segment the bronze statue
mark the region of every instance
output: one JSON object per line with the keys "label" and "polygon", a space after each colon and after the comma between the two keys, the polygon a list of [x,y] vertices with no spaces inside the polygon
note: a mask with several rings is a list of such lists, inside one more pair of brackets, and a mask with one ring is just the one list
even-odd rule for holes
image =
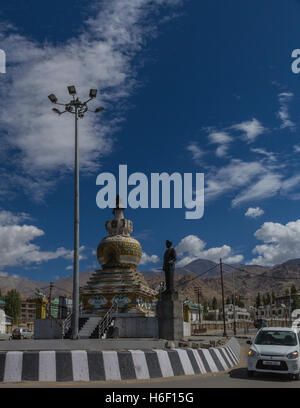
{"label": "bronze statue", "polygon": [[176,257],[177,257],[175,249],[172,246],[172,242],[167,240],[166,242],[166,246],[167,248],[164,254],[164,260],[163,269],[165,273],[166,290],[163,292],[166,294],[171,294],[175,293],[174,290],[174,281],[175,265]]}

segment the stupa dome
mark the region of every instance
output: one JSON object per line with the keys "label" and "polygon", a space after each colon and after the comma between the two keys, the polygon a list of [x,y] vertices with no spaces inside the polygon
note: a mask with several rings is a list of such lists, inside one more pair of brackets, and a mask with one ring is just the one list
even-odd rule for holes
{"label": "stupa dome", "polygon": [[117,196],[117,202],[116,207],[113,212],[115,217],[113,220],[106,221],[105,227],[109,235],[102,239],[97,249],[97,258],[99,263],[103,268],[126,267],[131,267],[136,268],[139,263],[142,256],[142,249],[140,243],[134,238],[129,235],[133,230],[133,225],[131,220],[125,219],[123,210],[120,206],[119,198]]}

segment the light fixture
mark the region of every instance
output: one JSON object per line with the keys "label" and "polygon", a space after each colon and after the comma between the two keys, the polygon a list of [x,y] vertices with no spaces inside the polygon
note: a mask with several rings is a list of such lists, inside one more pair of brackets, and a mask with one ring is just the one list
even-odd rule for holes
{"label": "light fixture", "polygon": [[60,115],[63,113],[56,108],[51,109],[54,110],[52,111]]}
{"label": "light fixture", "polygon": [[56,103],[57,101],[57,99],[55,95],[54,94],[50,94],[48,97],[52,103]]}
{"label": "light fixture", "polygon": [[73,96],[74,95],[76,95],[76,90],[75,86],[68,86],[68,88],[69,94]]}
{"label": "light fixture", "polygon": [[99,107],[95,110],[95,114],[96,113],[100,112],[104,110],[104,107]]}
{"label": "light fixture", "polygon": [[95,98],[97,95],[97,89],[90,89],[89,97],[91,98]]}

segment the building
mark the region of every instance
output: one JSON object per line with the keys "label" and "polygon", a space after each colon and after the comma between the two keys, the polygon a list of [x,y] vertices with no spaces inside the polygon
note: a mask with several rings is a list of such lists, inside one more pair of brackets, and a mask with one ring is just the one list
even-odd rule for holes
{"label": "building", "polygon": [[33,323],[33,322],[36,318],[36,300],[34,299],[29,299],[27,300],[22,300],[21,303],[21,323]]}
{"label": "building", "polygon": [[203,306],[200,304],[192,303],[187,297],[183,303],[184,319],[185,322],[189,322],[193,324],[201,322],[203,319]]}
{"label": "building", "polygon": [[[232,304],[229,304],[225,305],[225,312],[226,320],[246,321],[250,320],[250,311],[246,308],[242,308],[238,306],[233,307],[235,306]],[[235,315],[234,313],[235,311]]]}

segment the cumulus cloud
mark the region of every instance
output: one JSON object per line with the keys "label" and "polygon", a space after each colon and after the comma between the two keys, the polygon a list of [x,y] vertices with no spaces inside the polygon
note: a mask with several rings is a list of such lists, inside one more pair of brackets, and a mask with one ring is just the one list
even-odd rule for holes
{"label": "cumulus cloud", "polygon": [[156,255],[148,255],[144,252],[143,251],[140,263],[140,265],[144,265],[150,263],[158,263],[159,261],[159,257]]}
{"label": "cumulus cloud", "polygon": [[22,216],[15,215],[7,211],[0,211],[0,266],[1,268],[26,264],[39,263],[63,257],[66,258],[70,255],[70,251],[62,247],[57,249],[54,251],[42,251],[38,245],[31,242],[44,235],[44,231],[32,225],[18,225],[22,220]]}
{"label": "cumulus cloud", "polygon": [[267,130],[257,119],[253,118],[252,120],[239,123],[232,126],[232,129],[242,132],[242,137],[246,142],[251,143],[255,141],[259,135],[265,133]]}
{"label": "cumulus cloud", "polygon": [[[39,200],[54,185],[52,174],[64,174],[73,168],[74,133],[72,116],[66,114],[54,118],[47,95],[54,92],[61,101],[68,101],[66,85],[75,85],[82,99],[88,98],[89,88],[97,88],[101,91],[96,103],[104,106],[109,113],[99,115],[89,114],[80,124],[80,155],[81,171],[86,172],[94,171],[99,167],[101,156],[110,152],[112,148],[112,134],[120,125],[124,112],[124,100],[134,92],[136,87],[136,70],[132,59],[144,48],[146,38],[156,34],[156,28],[153,17],[164,7],[178,6],[182,0],[112,0],[110,1],[95,1],[93,5],[93,17],[86,21],[81,34],[65,43],[56,44],[36,42],[23,36],[7,27],[0,32],[0,47],[5,50],[9,50],[8,58],[9,70],[0,84],[1,93],[5,96],[5,100],[0,101],[0,120],[2,132],[2,146],[6,146],[23,176],[21,181],[14,173],[13,182],[26,182]],[[97,107],[94,101],[91,107]]]}
{"label": "cumulus cloud", "polygon": [[263,210],[259,207],[254,208],[250,207],[250,209],[249,207],[245,214],[246,217],[255,218],[256,218],[264,214],[264,210]]}
{"label": "cumulus cloud", "polygon": [[234,255],[233,251],[231,247],[227,245],[223,245],[222,247],[218,247],[206,249],[206,243],[198,237],[194,235],[188,235],[180,241],[176,248],[178,258],[177,267],[183,267],[189,263],[195,260],[200,259],[206,259],[210,260],[214,262],[219,262],[219,258],[223,258],[224,262],[241,262],[243,259],[243,255]]}
{"label": "cumulus cloud", "polygon": [[270,266],[282,263],[290,259],[299,258],[300,248],[300,219],[284,224],[269,222],[264,223],[260,229],[255,232],[255,237],[264,243],[255,247],[252,252],[259,255],[251,260],[250,264],[257,264],[266,266]]}
{"label": "cumulus cloud", "polygon": [[283,92],[278,95],[280,105],[280,109],[277,114],[277,115],[282,122],[281,127],[282,129],[289,128],[294,129],[295,127],[295,123],[291,121],[288,106],[294,96],[294,94],[290,92]]}

